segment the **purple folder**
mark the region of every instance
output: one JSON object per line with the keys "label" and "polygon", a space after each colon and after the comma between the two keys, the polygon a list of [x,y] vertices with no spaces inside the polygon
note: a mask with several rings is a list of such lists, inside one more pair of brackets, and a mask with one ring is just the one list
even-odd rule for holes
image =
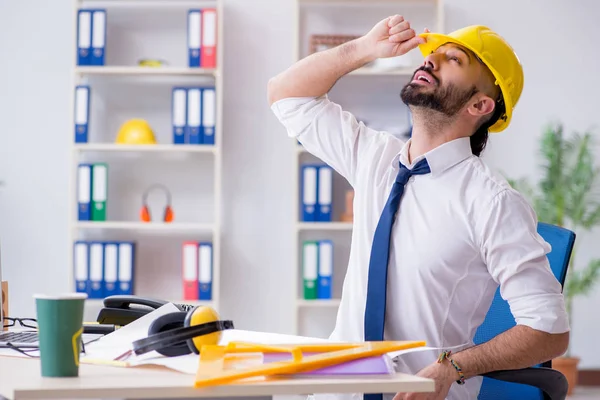
{"label": "purple folder", "polygon": [[[374,374],[378,375],[394,373],[393,363],[390,357],[386,355],[374,356],[350,361],[340,364],[302,373],[300,374],[317,375],[369,375]],[[266,363],[289,360],[293,357],[288,353],[266,353],[264,356],[264,363]],[[304,356],[314,355],[319,353],[305,353]]]}

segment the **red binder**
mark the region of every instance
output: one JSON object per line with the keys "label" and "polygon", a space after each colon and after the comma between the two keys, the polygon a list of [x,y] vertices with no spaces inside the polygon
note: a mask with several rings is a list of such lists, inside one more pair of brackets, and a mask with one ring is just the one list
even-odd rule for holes
{"label": "red binder", "polygon": [[198,300],[198,243],[193,241],[187,241],[183,243],[182,254],[182,268],[183,292],[184,300]]}
{"label": "red binder", "polygon": [[201,38],[202,42],[201,49],[201,67],[206,68],[216,68],[216,61],[217,29],[217,16],[216,9],[212,8],[202,9],[202,33]]}

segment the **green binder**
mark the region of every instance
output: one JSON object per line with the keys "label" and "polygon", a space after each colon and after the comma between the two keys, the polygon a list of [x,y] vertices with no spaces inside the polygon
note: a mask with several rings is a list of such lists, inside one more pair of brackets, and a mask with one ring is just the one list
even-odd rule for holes
{"label": "green binder", "polygon": [[314,241],[305,241],[303,244],[303,277],[304,299],[316,299],[317,297],[318,262],[318,242]]}
{"label": "green binder", "polygon": [[91,216],[93,221],[106,221],[106,207],[107,197],[108,175],[108,165],[105,163],[94,163],[92,166],[92,201]]}

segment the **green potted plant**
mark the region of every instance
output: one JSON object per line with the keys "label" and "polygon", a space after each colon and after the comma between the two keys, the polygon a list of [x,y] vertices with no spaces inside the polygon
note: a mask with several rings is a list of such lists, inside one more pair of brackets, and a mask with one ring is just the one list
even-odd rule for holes
{"label": "green potted plant", "polygon": [[[510,184],[528,198],[537,213],[539,221],[568,228],[579,234],[583,231],[587,231],[600,224],[600,195],[598,188],[600,170],[595,166],[591,133],[575,133],[569,138],[565,138],[562,124],[548,125],[541,138],[540,151],[543,172],[537,185],[532,186],[527,178],[508,179]],[[571,257],[564,288],[565,303],[571,326],[573,301],[576,297],[586,295],[593,286],[600,275],[600,259],[591,259],[586,266],[576,266],[574,261],[577,245],[577,240]],[[563,373],[569,381],[569,394],[577,384],[577,380],[579,357],[573,355],[570,347],[563,356],[553,360],[553,367]]]}

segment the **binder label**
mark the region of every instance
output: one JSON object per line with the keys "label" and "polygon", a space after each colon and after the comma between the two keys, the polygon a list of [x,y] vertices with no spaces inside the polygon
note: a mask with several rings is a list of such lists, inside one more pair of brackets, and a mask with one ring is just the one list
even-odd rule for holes
{"label": "binder label", "polygon": [[315,299],[317,296],[317,287],[316,289],[318,274],[318,250],[316,242],[305,242],[303,248],[303,270],[304,292],[304,299]]}
{"label": "binder label", "polygon": [[105,31],[106,33],[106,12],[103,10],[96,10],[93,12],[92,23],[92,65],[104,65]]}
{"label": "binder label", "polygon": [[201,33],[201,19],[200,10],[190,10],[188,16],[188,33],[189,63],[189,67],[200,67],[200,55]]}
{"label": "binder label", "polygon": [[77,86],[75,93],[75,143],[84,143],[88,142],[88,133],[89,111],[89,104],[90,90],[88,86]]}
{"label": "binder label", "polygon": [[92,178],[92,220],[97,221],[105,221],[106,219],[107,184],[107,165],[102,163],[93,164],[92,173],[93,177]]}
{"label": "binder label", "polygon": [[118,290],[119,294],[132,294],[133,290],[133,243],[120,243],[118,251],[118,277],[119,285]]}
{"label": "binder label", "polygon": [[86,221],[91,220],[91,183],[92,179],[91,170],[91,166],[87,164],[80,164],[78,168],[78,220],[82,221]]}
{"label": "binder label", "polygon": [[201,90],[198,88],[189,88],[187,95],[187,107],[188,105],[187,114],[187,142],[190,144],[199,144],[202,142],[200,133],[201,95]]}
{"label": "binder label", "polygon": [[204,129],[203,143],[208,144],[214,144],[215,142],[216,109],[216,98],[215,89],[204,89],[202,102],[203,110],[202,114],[203,120],[202,124]]}
{"label": "binder label", "polygon": [[187,91],[183,88],[174,88],[173,91],[172,109],[173,139],[173,144],[184,144],[185,140],[186,114]]}
{"label": "binder label", "polygon": [[78,50],[77,59],[78,65],[90,65],[91,63],[90,57],[91,39],[91,34],[92,16],[90,11],[80,10],[78,13],[78,41]]}

